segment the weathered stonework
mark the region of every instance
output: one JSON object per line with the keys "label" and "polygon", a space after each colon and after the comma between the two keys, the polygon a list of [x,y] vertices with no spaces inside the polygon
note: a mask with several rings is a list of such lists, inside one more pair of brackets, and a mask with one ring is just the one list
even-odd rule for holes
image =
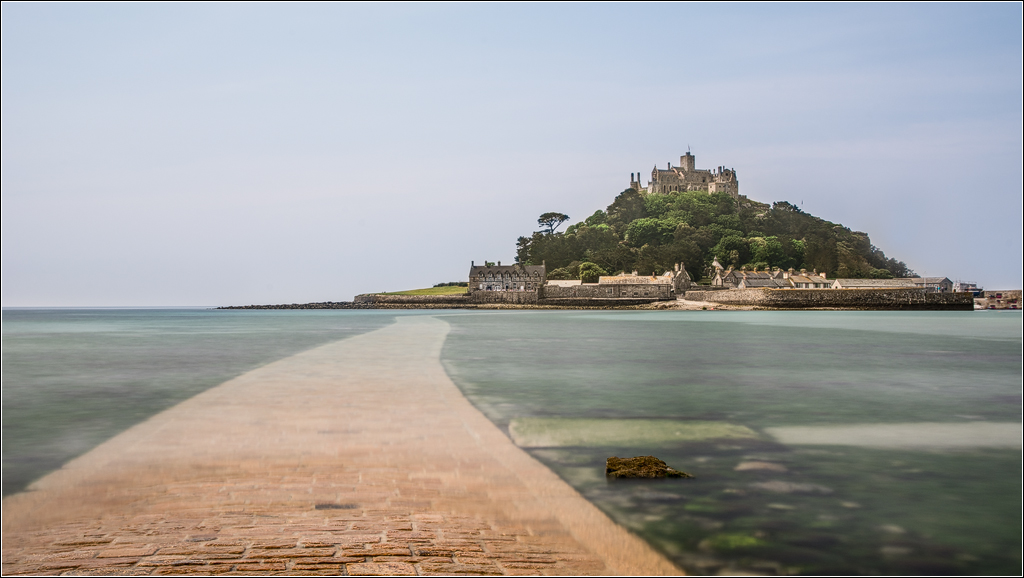
{"label": "weathered stonework", "polygon": [[631,174],[631,180],[630,187],[638,191],[655,194],[662,194],[683,191],[706,191],[710,193],[726,193],[735,198],[739,199],[738,182],[735,169],[720,166],[713,170],[695,169],[695,157],[688,152],[680,158],[680,166],[672,167],[670,163],[667,169],[663,170],[654,167],[648,187],[644,187],[640,180],[640,173]]}
{"label": "weathered stonework", "polygon": [[684,299],[692,301],[704,301],[728,305],[753,306],[784,309],[827,308],[889,310],[973,310],[973,296],[969,293],[938,293],[915,288],[909,289],[743,289],[711,291],[687,291]]}
{"label": "weathered stonework", "polygon": [[447,295],[397,295],[375,294],[362,294],[354,297],[354,303],[379,304],[385,304],[389,303],[402,304],[451,304],[456,303],[469,304],[469,295],[465,294]]}
{"label": "weathered stonework", "polygon": [[595,284],[582,284],[570,286],[563,286],[549,285],[544,288],[544,300],[559,299],[641,299],[646,301],[674,299],[671,283],[631,284],[609,284],[597,283]]}
{"label": "weathered stonework", "polygon": [[503,266],[498,261],[498,265],[490,265],[476,266],[472,261],[469,274],[468,291],[471,295],[480,292],[525,292],[536,291],[543,287],[546,277],[546,268],[544,264],[537,266],[516,264]]}

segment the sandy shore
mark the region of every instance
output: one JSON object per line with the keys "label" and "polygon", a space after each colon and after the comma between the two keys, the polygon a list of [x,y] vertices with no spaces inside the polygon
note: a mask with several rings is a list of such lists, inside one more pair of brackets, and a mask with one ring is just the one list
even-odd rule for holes
{"label": "sandy shore", "polygon": [[29,491],[3,499],[3,573],[90,574],[171,574],[260,573],[372,575],[455,574],[679,574],[679,570],[642,541],[615,524],[559,478],[512,443],[462,396],[438,361],[449,325],[428,316],[409,316],[384,329],[323,346],[262,367],[205,392],[130,429],[32,485]]}

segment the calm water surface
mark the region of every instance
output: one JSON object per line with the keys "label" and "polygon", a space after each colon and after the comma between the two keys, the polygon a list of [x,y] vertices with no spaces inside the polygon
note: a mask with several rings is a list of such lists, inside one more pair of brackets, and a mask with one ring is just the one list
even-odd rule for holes
{"label": "calm water surface", "polygon": [[[1021,317],[1020,313],[726,312],[543,312],[453,312],[439,315],[453,326],[442,355],[446,369],[466,395],[493,421],[618,522],[638,533],[691,573],[748,572],[776,574],[868,573],[873,574],[1019,573],[1021,533],[1021,437],[1008,441],[1005,432],[1021,426]],[[67,310],[3,310],[3,492],[7,495],[139,421],[241,373],[312,347],[382,327],[399,315],[432,312],[356,311]],[[602,475],[606,457],[650,454],[697,476],[693,479],[611,483]],[[940,428],[914,434],[922,423]],[[892,442],[880,448],[875,433]]]}
{"label": "calm water surface", "polygon": [[[449,373],[472,401],[502,428],[526,424],[555,436],[516,440],[617,521],[638,533],[691,573],[748,572],[775,574],[876,574],[1019,573],[1021,565],[1021,314],[997,312],[502,312],[448,317],[453,328],[442,355]],[[697,477],[687,480],[610,482],[602,476],[605,458],[651,454]],[[772,433],[796,426],[812,428],[784,444]],[[751,432],[747,437],[715,438],[724,425]],[[696,434],[685,440],[671,440],[672,429]],[[878,447],[878,433],[889,447]]]}
{"label": "calm water surface", "polygon": [[325,343],[380,328],[393,322],[395,316],[382,311],[222,311],[203,309],[4,309],[2,313],[2,464],[3,496],[23,490],[29,483],[133,425],[196,394],[261,365]]}

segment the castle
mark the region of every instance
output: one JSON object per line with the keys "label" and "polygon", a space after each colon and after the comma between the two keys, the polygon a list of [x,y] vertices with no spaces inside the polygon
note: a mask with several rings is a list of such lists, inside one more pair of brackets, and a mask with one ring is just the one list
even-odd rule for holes
{"label": "castle", "polygon": [[727,193],[736,199],[740,197],[738,190],[738,182],[735,170],[719,166],[716,170],[695,169],[695,157],[689,152],[680,157],[680,165],[673,168],[669,162],[667,170],[658,169],[656,165],[652,171],[650,182],[646,188],[642,185],[640,173],[631,173],[630,187],[639,192],[659,194],[682,191],[706,191],[710,193]]}

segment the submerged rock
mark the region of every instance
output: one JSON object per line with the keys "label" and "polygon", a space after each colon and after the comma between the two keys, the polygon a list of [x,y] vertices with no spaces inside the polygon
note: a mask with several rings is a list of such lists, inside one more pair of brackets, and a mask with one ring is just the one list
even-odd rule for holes
{"label": "submerged rock", "polygon": [[610,478],[692,478],[693,476],[685,472],[674,470],[663,461],[653,456],[638,456],[640,457],[625,458],[611,457],[606,460],[606,475]]}

